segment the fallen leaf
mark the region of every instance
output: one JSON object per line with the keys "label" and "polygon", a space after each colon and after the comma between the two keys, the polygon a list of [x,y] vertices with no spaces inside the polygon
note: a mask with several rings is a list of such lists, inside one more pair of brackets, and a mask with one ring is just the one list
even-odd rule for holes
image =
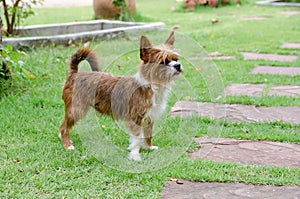
{"label": "fallen leaf", "polygon": [[187,101],[188,101],[192,98],[190,96],[186,96],[185,99]]}
{"label": "fallen leaf", "polygon": [[216,19],[211,19],[211,23],[214,24],[218,23],[219,21]]}
{"label": "fallen leaf", "polygon": [[201,67],[197,67],[196,70],[198,72],[200,72],[204,69]]}
{"label": "fallen leaf", "polygon": [[13,162],[16,163],[21,163],[21,160],[17,160],[19,159],[15,160],[14,158]]}

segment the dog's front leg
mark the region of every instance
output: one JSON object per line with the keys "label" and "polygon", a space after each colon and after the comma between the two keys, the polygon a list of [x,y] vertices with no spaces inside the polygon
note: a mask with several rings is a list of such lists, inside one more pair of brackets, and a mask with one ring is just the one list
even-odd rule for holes
{"label": "dog's front leg", "polygon": [[149,118],[145,118],[143,122],[142,129],[143,127],[144,138],[144,142],[147,148],[151,149],[152,150],[160,148],[157,146],[153,146],[152,143],[152,136],[153,124],[154,124],[152,120]]}

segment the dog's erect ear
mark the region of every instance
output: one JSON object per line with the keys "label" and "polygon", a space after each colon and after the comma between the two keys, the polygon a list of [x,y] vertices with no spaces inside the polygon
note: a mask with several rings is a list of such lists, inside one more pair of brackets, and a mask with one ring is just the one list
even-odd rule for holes
{"label": "dog's erect ear", "polygon": [[150,58],[150,52],[152,48],[152,45],[150,41],[147,37],[143,36],[141,36],[140,43],[140,56],[141,60],[145,61],[143,62],[148,62]]}
{"label": "dog's erect ear", "polygon": [[145,48],[152,48],[152,45],[149,39],[145,36],[141,36],[140,43],[140,49]]}
{"label": "dog's erect ear", "polygon": [[174,31],[172,31],[169,36],[165,42],[165,44],[172,46],[174,45],[175,39]]}

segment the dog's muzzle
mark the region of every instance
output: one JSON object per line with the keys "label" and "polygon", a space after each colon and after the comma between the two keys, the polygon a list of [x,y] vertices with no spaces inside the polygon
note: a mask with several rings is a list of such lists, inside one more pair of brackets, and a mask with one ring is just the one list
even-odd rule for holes
{"label": "dog's muzzle", "polygon": [[169,64],[170,66],[175,68],[178,72],[182,72],[183,68],[181,64],[177,61],[171,61]]}

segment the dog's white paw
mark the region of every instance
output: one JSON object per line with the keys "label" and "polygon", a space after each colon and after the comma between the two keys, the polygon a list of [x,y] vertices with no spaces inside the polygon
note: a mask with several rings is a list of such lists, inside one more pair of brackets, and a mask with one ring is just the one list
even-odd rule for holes
{"label": "dog's white paw", "polygon": [[76,148],[72,145],[68,147],[67,146],[67,150],[74,150]]}
{"label": "dog's white paw", "polygon": [[154,150],[156,150],[160,147],[156,146],[150,146],[149,149]]}
{"label": "dog's white paw", "polygon": [[140,161],[142,161],[142,159],[139,153],[130,153],[128,157],[129,160]]}
{"label": "dog's white paw", "polygon": [[61,141],[61,133],[60,134],[59,132],[58,137]]}

